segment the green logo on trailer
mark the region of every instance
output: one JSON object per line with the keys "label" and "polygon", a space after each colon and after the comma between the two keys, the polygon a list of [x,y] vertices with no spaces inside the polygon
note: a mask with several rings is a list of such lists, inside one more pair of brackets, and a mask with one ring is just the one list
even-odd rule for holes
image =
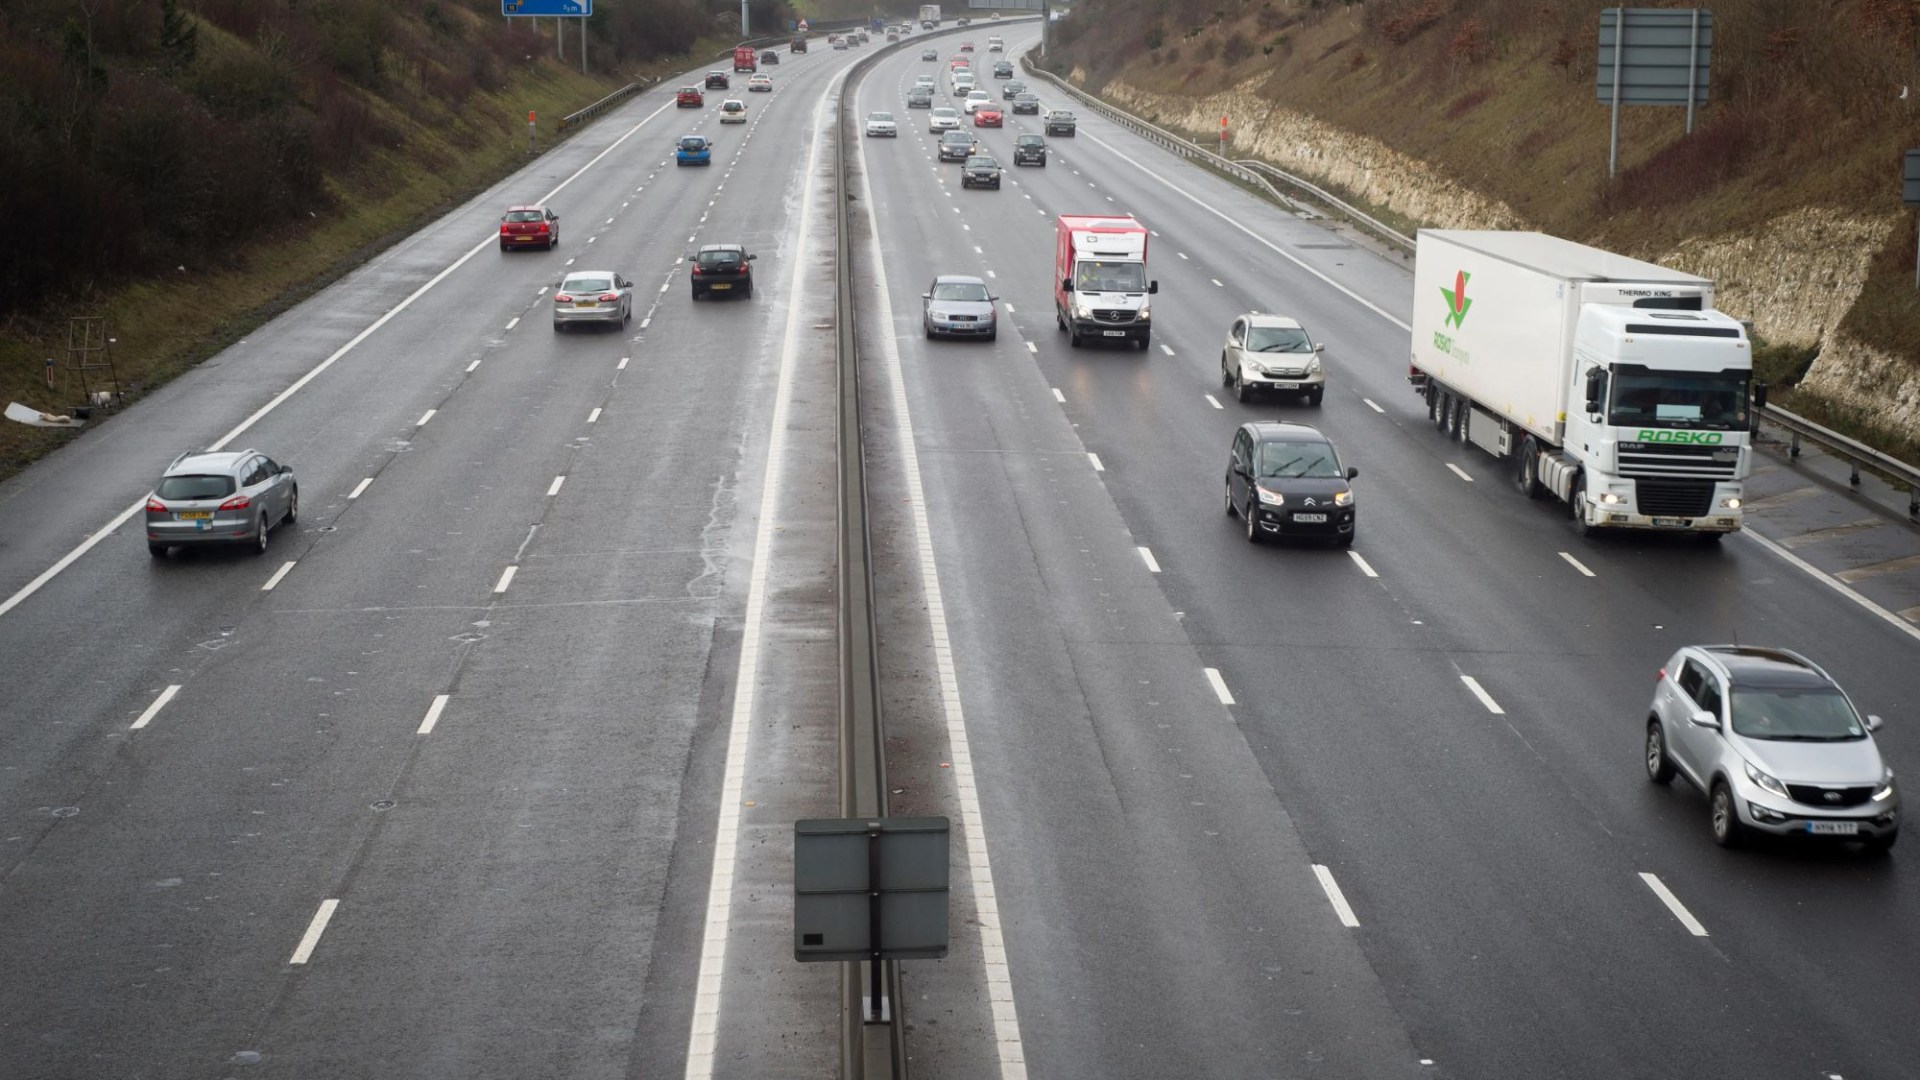
{"label": "green logo on trailer", "polygon": [[1701,445],[1718,445],[1722,443],[1724,435],[1718,432],[1708,432],[1642,429],[1636,434],[1640,442]]}
{"label": "green logo on trailer", "polygon": [[1455,287],[1451,290],[1444,288],[1440,290],[1448,305],[1448,312],[1442,324],[1460,328],[1472,303],[1471,299],[1466,296],[1466,285],[1472,275],[1460,269],[1456,274]]}

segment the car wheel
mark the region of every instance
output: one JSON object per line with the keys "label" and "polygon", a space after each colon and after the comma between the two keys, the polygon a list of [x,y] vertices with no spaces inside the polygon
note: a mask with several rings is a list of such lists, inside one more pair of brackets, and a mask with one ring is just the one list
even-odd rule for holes
{"label": "car wheel", "polygon": [[266,517],[263,513],[258,520],[256,535],[251,544],[251,552],[257,556],[262,555],[267,551],[270,539],[270,533]]}
{"label": "car wheel", "polygon": [[931,340],[935,339],[936,336],[935,332],[930,323],[928,324],[923,324],[926,339]]}
{"label": "car wheel", "polygon": [[500,251],[505,252],[511,250],[510,245],[506,243],[500,243]]}
{"label": "car wheel", "polygon": [[1250,494],[1248,502],[1242,513],[1246,526],[1246,539],[1250,544],[1259,545],[1262,541],[1261,533],[1257,523],[1256,502],[1257,496]]}
{"label": "car wheel", "polygon": [[986,340],[991,341],[997,340],[997,328],[990,331],[986,336]]}
{"label": "car wheel", "polygon": [[1230,478],[1224,484],[1224,512],[1230,519],[1239,512],[1233,500]]}
{"label": "car wheel", "polygon": [[1236,400],[1243,403],[1251,401],[1253,397],[1253,391],[1251,387],[1246,381],[1243,372],[1236,372],[1234,378],[1234,389]]}
{"label": "car wheel", "polygon": [[299,498],[299,492],[296,484],[290,492],[287,511],[283,520],[289,525],[296,524],[298,520]]}
{"label": "car wheel", "polygon": [[1894,829],[1880,836],[1868,838],[1863,841],[1863,850],[1870,855],[1885,855],[1892,849],[1898,839],[1898,830]]}
{"label": "car wheel", "polygon": [[1716,780],[1713,786],[1710,798],[1710,827],[1715,844],[1728,849],[1740,847],[1745,839],[1744,834],[1745,827],[1739,819],[1736,805],[1729,787],[1724,780]]}
{"label": "car wheel", "polygon": [[1357,534],[1357,527],[1337,537],[1336,542],[1337,546],[1344,547],[1351,547]]}
{"label": "car wheel", "polygon": [[1666,752],[1663,731],[1657,719],[1650,718],[1646,729],[1645,752],[1645,764],[1649,780],[1656,785],[1667,785],[1675,774],[1675,770]]}
{"label": "car wheel", "polygon": [[553,329],[556,334],[564,332],[564,324],[560,321],[556,320],[553,324]]}
{"label": "car wheel", "polygon": [[168,555],[169,551],[169,547],[164,544],[150,542],[146,545],[151,557],[158,559],[165,559]]}
{"label": "car wheel", "polygon": [[1044,168],[1046,167],[1046,161],[1044,158],[1039,161],[1039,167]]}
{"label": "car wheel", "polygon": [[1522,494],[1531,499],[1539,499],[1544,491],[1539,479],[1539,456],[1538,445],[1533,437],[1529,436],[1522,443],[1516,465],[1516,483]]}
{"label": "car wheel", "polygon": [[746,287],[743,294],[745,298],[750,299],[753,295],[753,285],[749,282]]}
{"label": "car wheel", "polygon": [[1222,386],[1231,386],[1233,381],[1233,375],[1227,364],[1227,354],[1223,351],[1221,358],[1220,371]]}
{"label": "car wheel", "polygon": [[550,239],[547,245],[547,250],[551,251],[557,246],[559,241],[557,235],[556,235]]}
{"label": "car wheel", "polygon": [[1150,346],[1150,334],[1143,334],[1135,340],[1137,340],[1138,349],[1141,351],[1147,351]]}
{"label": "car wheel", "polygon": [[1068,326],[1068,330],[1071,348],[1078,348],[1082,347],[1083,341],[1081,336],[1075,328]]}
{"label": "car wheel", "polygon": [[1315,391],[1303,395],[1304,400],[1306,405],[1310,407],[1320,407],[1322,400],[1324,391]]}

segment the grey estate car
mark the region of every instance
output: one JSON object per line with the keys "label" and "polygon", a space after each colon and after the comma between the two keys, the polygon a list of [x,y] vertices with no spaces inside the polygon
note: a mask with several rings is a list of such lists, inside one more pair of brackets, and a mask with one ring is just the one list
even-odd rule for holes
{"label": "grey estate car", "polygon": [[1726,645],[1681,647],[1661,669],[1645,727],[1644,760],[1649,779],[1664,786],[1676,773],[1708,795],[1712,838],[1724,847],[1736,847],[1752,832],[1862,842],[1871,853],[1892,848],[1899,831],[1899,799],[1892,769],[1885,764],[1871,733],[1882,725],[1877,715],[1862,719],[1847,696],[1818,664],[1790,650]]}
{"label": "grey estate car", "polygon": [[170,547],[210,544],[240,544],[259,554],[266,550],[272,525],[297,523],[299,494],[292,467],[283,465],[252,449],[237,452],[186,452],[172,460],[145,505],[145,529],[149,553],[163,559]]}

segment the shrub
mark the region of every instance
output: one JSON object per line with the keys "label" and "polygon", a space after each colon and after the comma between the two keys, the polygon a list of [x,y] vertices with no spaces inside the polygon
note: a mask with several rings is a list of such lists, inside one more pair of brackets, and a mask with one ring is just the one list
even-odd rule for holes
{"label": "shrub", "polygon": [[1252,45],[1240,32],[1236,31],[1229,35],[1220,48],[1221,60],[1230,65],[1237,64],[1246,59],[1252,54]]}

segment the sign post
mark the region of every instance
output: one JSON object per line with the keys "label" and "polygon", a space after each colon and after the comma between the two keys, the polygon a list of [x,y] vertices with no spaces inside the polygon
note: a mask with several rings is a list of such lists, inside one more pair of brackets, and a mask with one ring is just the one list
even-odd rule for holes
{"label": "sign post", "polygon": [[867,1024],[890,1020],[879,969],[884,960],[945,957],[948,951],[949,819],[942,817],[875,817],[798,820],[794,832],[794,956],[801,962],[866,961],[873,967]]}
{"label": "sign post", "polygon": [[[1905,152],[1904,159],[1903,186],[1903,204],[1910,208],[1920,208],[1920,149],[1910,149]],[[1920,288],[1920,241],[1917,241],[1915,279],[1916,288]],[[1915,231],[1920,235],[1920,226]]]}
{"label": "sign post", "polygon": [[528,113],[528,154],[532,155],[537,153],[537,135],[536,112],[531,109]]}
{"label": "sign post", "polygon": [[1599,100],[1610,105],[1609,177],[1617,172],[1620,106],[1625,105],[1686,105],[1686,132],[1691,134],[1696,107],[1707,103],[1712,39],[1712,13],[1702,9],[1662,9],[1613,7],[1600,12],[1599,59],[1596,69],[1596,93]]}

